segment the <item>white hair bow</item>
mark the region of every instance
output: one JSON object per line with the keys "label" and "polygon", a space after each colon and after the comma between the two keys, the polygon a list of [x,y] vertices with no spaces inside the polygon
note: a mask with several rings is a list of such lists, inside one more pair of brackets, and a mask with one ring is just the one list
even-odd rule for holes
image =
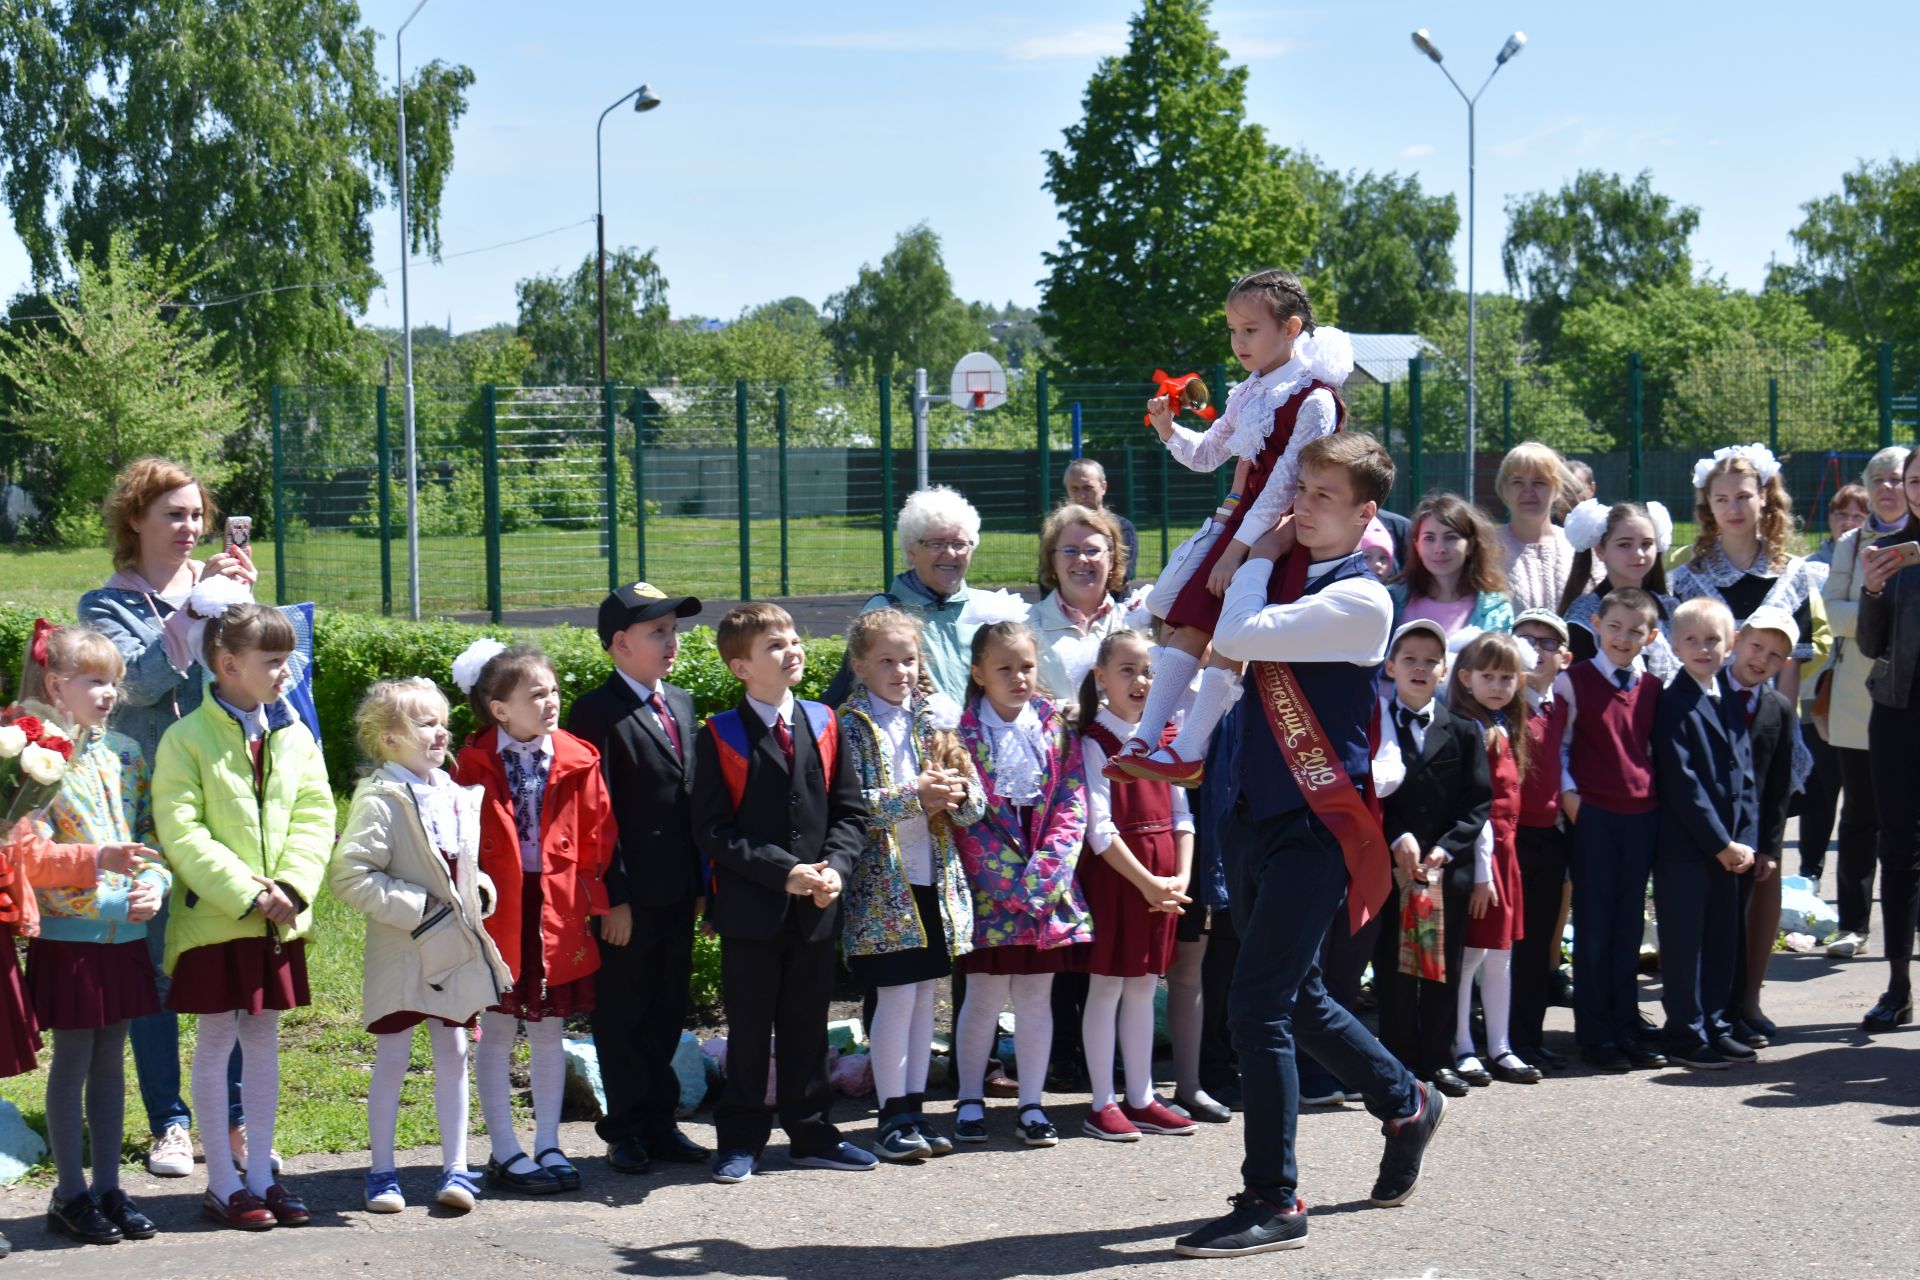
{"label": "white hair bow", "polygon": [[204,661],[204,637],[208,622],[223,615],[234,605],[252,601],[252,591],[245,582],[225,574],[207,574],[193,588],[185,607],[193,621],[189,625],[187,641],[190,653],[195,659]]}
{"label": "white hair bow", "polygon": [[1030,607],[1027,601],[1016,592],[1004,589],[990,592],[978,591],[970,592],[959,619],[962,624],[983,626],[1015,621],[1026,622],[1030,615]]}
{"label": "white hair bow", "polygon": [[936,691],[927,697],[924,704],[925,711],[933,728],[937,730],[951,732],[959,727],[962,712],[958,703],[944,692]]}
{"label": "white hair bow", "polygon": [[1697,461],[1693,473],[1693,483],[1696,490],[1705,488],[1712,471],[1720,464],[1730,458],[1743,458],[1752,465],[1763,486],[1779,475],[1781,463],[1764,443],[1755,442],[1750,444],[1724,447],[1714,452],[1711,456]]}
{"label": "white hair bow", "polygon": [[1596,499],[1590,497],[1576,505],[1565,519],[1564,532],[1568,542],[1575,551],[1590,551],[1600,543],[1604,536],[1609,508]]}
{"label": "white hair bow", "polygon": [[481,637],[473,642],[455,658],[452,664],[453,680],[463,693],[470,694],[486,665],[508,646],[493,637]]}
{"label": "white hair bow", "polygon": [[1663,555],[1671,549],[1673,541],[1674,523],[1668,508],[1660,501],[1649,501],[1646,505],[1648,515],[1655,528],[1657,550]]}

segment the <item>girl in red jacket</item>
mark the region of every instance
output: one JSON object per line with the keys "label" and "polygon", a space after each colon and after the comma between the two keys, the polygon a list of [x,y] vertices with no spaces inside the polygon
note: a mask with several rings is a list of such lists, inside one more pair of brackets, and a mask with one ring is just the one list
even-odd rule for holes
{"label": "girl in red jacket", "polygon": [[[603,875],[611,855],[612,810],[595,748],[558,728],[559,692],[551,662],[535,647],[482,639],[454,661],[454,680],[468,696],[479,729],[458,755],[454,772],[457,782],[484,787],[479,868],[494,884],[500,900],[485,925],[516,981],[503,1003],[484,1012],[474,1071],[493,1151],[485,1171],[490,1185],[531,1195],[578,1189],[581,1176],[557,1145],[565,1077],[562,1037],[566,1017],[591,1011],[599,953],[588,917],[608,913]],[[508,1065],[518,1021],[524,1021],[531,1047],[531,1081],[535,1118],[534,1154],[525,1154],[513,1129]]]}

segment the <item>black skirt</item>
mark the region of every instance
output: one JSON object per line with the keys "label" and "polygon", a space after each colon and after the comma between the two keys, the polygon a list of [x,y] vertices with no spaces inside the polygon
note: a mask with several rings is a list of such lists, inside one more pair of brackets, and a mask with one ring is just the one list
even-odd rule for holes
{"label": "black skirt", "polygon": [[873,988],[905,985],[948,977],[953,969],[947,951],[937,889],[933,886],[912,885],[912,894],[927,940],[920,947],[877,954],[847,956],[849,973],[863,986]]}

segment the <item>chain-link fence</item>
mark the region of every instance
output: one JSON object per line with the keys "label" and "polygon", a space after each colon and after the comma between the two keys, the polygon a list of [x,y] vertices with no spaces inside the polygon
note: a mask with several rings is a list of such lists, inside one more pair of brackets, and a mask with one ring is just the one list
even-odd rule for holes
{"label": "chain-link fence", "polygon": [[[641,578],[717,600],[861,593],[879,589],[902,567],[893,526],[900,503],[923,481],[960,489],[981,512],[984,534],[969,579],[986,587],[1032,583],[1040,518],[1063,497],[1063,467],[1076,455],[1100,460],[1108,474],[1108,505],[1133,519],[1142,540],[1137,576],[1148,577],[1226,492],[1230,470],[1198,475],[1175,463],[1141,422],[1152,369],[1105,369],[1015,374],[1006,407],[970,414],[937,398],[926,407],[926,451],[918,450],[912,380],[879,379],[867,386],[417,387],[415,405],[421,607],[423,615],[468,615],[582,608],[612,585]],[[1822,529],[1826,501],[1881,443],[1920,437],[1920,387],[1896,377],[1884,348],[1876,368],[1842,357],[1775,359],[1760,351],[1654,368],[1633,352],[1613,363],[1521,369],[1477,384],[1471,492],[1493,516],[1501,515],[1495,484],[1501,457],[1512,444],[1536,439],[1592,466],[1601,496],[1662,500],[1683,523],[1692,517],[1694,459],[1724,444],[1760,440],[1776,449],[1803,523]],[[401,392],[384,387],[283,387],[274,391],[274,522],[280,598],[404,614],[408,600],[406,460]],[[1349,427],[1381,438],[1398,464],[1392,508],[1408,512],[1426,492],[1468,489],[1465,370],[1428,356],[1383,382],[1358,373],[1344,390]],[[1226,370],[1200,371],[1223,402]]]}

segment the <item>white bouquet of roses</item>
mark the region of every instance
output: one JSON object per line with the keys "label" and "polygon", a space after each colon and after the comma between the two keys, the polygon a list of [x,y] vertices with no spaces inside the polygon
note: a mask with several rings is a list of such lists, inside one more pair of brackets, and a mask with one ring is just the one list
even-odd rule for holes
{"label": "white bouquet of roses", "polygon": [[11,706],[0,712],[0,801],[4,807],[0,824],[9,827],[20,818],[43,808],[54,798],[74,752],[74,742],[56,725]]}

